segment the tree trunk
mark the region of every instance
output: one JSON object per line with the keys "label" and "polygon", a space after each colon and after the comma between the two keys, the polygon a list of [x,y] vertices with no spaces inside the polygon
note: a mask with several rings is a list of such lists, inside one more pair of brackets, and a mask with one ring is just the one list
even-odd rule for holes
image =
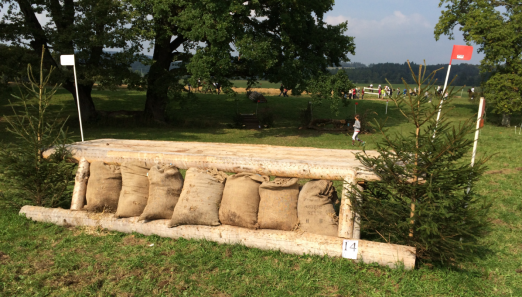
{"label": "tree trunk", "polygon": [[501,125],[506,127],[510,127],[510,115],[505,113],[504,114],[503,112],[502,117]]}
{"label": "tree trunk", "polygon": [[[78,84],[78,88],[80,105],[80,109],[83,122],[87,122],[94,119],[97,114],[95,106],[91,96],[92,90],[92,85],[86,85]],[[73,95],[73,99],[76,106],[77,104],[76,95],[76,91],[75,86],[73,82],[68,81],[62,86]]]}
{"label": "tree trunk", "polygon": [[[165,110],[167,103],[169,83],[168,74],[173,55],[170,46],[170,35],[167,39],[165,36],[160,37],[156,36],[153,57],[154,62],[151,66],[148,74],[147,85],[146,104],[145,102],[144,117],[146,119],[152,119],[156,121],[163,122],[165,121]],[[162,33],[156,33],[159,35]]]}

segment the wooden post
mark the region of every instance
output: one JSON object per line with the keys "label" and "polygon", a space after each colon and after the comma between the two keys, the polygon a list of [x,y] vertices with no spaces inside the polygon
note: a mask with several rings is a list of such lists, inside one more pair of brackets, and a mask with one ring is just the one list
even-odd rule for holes
{"label": "wooden post", "polygon": [[345,238],[353,238],[354,224],[354,214],[353,214],[351,202],[348,196],[350,191],[352,191],[352,186],[356,184],[356,173],[354,172],[350,175],[344,178],[342,195],[341,200],[339,218],[338,237]]}
{"label": "wooden post", "polygon": [[72,197],[71,206],[71,210],[81,210],[85,204],[87,183],[89,176],[89,172],[90,164],[85,158],[81,158],[78,167],[75,179],[75,184]]}
{"label": "wooden post", "polygon": [[[354,212],[353,215],[354,218],[352,219],[354,220],[353,227],[353,239],[360,239],[360,216],[358,213]],[[358,193],[356,198],[358,202],[361,203],[362,199],[360,195]],[[358,190],[361,191],[364,189],[359,185],[357,185]]]}

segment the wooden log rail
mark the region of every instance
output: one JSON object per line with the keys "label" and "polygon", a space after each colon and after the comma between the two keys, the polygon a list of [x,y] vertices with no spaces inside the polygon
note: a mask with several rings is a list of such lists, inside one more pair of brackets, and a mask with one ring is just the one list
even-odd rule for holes
{"label": "wooden log rail", "polygon": [[[217,227],[188,225],[168,228],[168,220],[156,220],[148,222],[137,222],[138,218],[116,219],[113,214],[81,212],[61,209],[52,209],[34,206],[24,206],[20,212],[33,220],[52,223],[64,226],[80,226],[99,227],[114,231],[129,233],[135,232],[146,235],[157,235],[161,237],[195,239],[204,239],[224,244],[239,244],[249,247],[267,250],[278,250],[282,252],[294,254],[326,255],[334,257],[341,257],[342,252],[343,238],[313,234],[305,232],[270,230],[252,230],[238,227],[223,225]],[[415,262],[415,248],[399,245],[359,240],[358,252],[356,262],[375,263],[393,268],[401,266],[407,269],[413,269]]]}
{"label": "wooden log rail", "polygon": [[[126,232],[134,231],[145,234],[155,234],[168,237],[203,238],[219,242],[224,242],[221,236],[222,232],[228,232],[231,243],[240,243],[257,248],[274,248],[293,253],[303,253],[339,255],[343,239],[360,239],[360,217],[352,209],[348,196],[354,187],[363,181],[379,180],[372,171],[364,170],[355,155],[361,151],[260,145],[213,143],[102,139],[77,143],[70,145],[73,156],[80,164],[77,172],[71,210],[80,210],[85,202],[85,190],[89,172],[89,162],[100,161],[120,164],[126,161],[136,160],[159,164],[172,164],[181,169],[196,168],[209,168],[213,167],[226,172],[249,172],[284,177],[292,177],[312,179],[343,180],[343,188],[340,208],[338,238],[308,234],[302,238],[290,232],[271,230],[250,230],[228,226],[215,227],[193,226],[183,226],[167,231],[165,223],[159,228],[160,221],[151,222],[146,225],[141,225],[130,219],[117,220],[110,216],[98,221],[98,225],[111,230]],[[398,246],[364,241],[359,241],[370,249],[360,255],[363,262],[377,262],[382,265],[394,266],[399,261],[403,261],[406,268],[413,268],[415,260],[415,248],[401,246],[399,254]],[[48,222],[61,223],[53,214],[74,225],[91,225],[95,222],[84,212],[78,213],[67,211],[31,209],[24,207],[27,216]],[[382,259],[369,254],[381,255],[379,248],[393,253],[393,257],[388,254]],[[274,236],[282,239],[273,244],[260,244]],[[376,151],[365,151],[369,156],[378,156]],[[44,152],[44,158],[53,153],[53,149]],[[320,239],[323,243],[316,243]]]}

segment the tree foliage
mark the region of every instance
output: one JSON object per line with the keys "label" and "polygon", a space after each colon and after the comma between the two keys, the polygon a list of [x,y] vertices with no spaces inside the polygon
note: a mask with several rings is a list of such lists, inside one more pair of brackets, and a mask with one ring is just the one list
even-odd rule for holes
{"label": "tree foliage", "polygon": [[[476,255],[481,246],[479,239],[484,235],[488,225],[486,217],[489,206],[485,199],[474,192],[474,185],[484,172],[487,158],[482,159],[475,163],[474,167],[470,167],[468,158],[473,142],[470,134],[475,131],[473,118],[457,125],[445,118],[452,108],[448,107],[450,99],[444,101],[441,119],[436,120],[440,102],[429,103],[422,97],[425,92],[433,89],[433,74],[425,76],[419,68],[419,74],[411,73],[420,89],[419,95],[396,96],[392,97],[398,109],[411,125],[413,131],[404,136],[402,133],[390,134],[383,123],[375,122],[375,127],[383,135],[383,140],[377,144],[378,157],[358,153],[357,158],[367,168],[375,173],[381,180],[366,183],[366,188],[363,192],[354,187],[350,198],[355,212],[361,215],[363,234],[376,240],[416,247],[418,259],[422,262],[434,262],[453,264]],[[411,88],[405,83],[406,88]]]}
{"label": "tree foliage", "polygon": [[[37,58],[43,45],[46,49],[44,64],[45,68],[55,67],[57,71],[52,79],[57,82],[63,83],[63,87],[75,95],[73,72],[63,67],[59,67],[59,55],[66,54],[75,54],[77,67],[79,96],[83,119],[88,119],[96,116],[96,111],[91,95],[95,81],[100,87],[110,87],[120,84],[134,74],[129,69],[130,63],[135,59],[135,55],[141,48],[139,41],[140,35],[129,25],[133,15],[133,10],[120,1],[114,0],[81,0],[77,1],[69,0],[60,1],[56,0],[43,1],[31,0],[0,0],[0,8],[3,14],[0,24],[0,41],[4,41],[14,45],[32,49]],[[106,50],[115,48],[121,49],[117,52],[111,53]]]}
{"label": "tree foliage", "polygon": [[509,126],[509,115],[522,110],[522,85],[519,78],[522,74],[522,36],[521,32],[522,22],[522,3],[518,0],[507,0],[503,1],[491,0],[441,0],[439,6],[445,6],[435,28],[435,38],[439,39],[441,35],[446,35],[453,39],[453,32],[456,26],[460,26],[459,30],[463,32],[464,39],[468,44],[475,43],[478,47],[478,52],[483,52],[485,56],[481,63],[482,70],[492,72],[492,77],[484,86],[487,96],[489,106],[493,106],[493,111],[503,115],[503,125]]}
{"label": "tree foliage", "polygon": [[[194,0],[142,1],[128,0],[144,17],[135,21],[134,25],[141,29],[154,46],[152,64],[147,77],[147,100],[145,112],[147,116],[163,121],[168,90],[173,88],[182,89],[183,85],[177,82],[186,74],[190,77],[188,81],[192,86],[198,86],[198,82],[210,84],[216,82],[222,86],[225,93],[231,92],[231,78],[242,77],[249,79],[249,85],[255,84],[259,76],[274,82],[282,82],[295,93],[299,93],[304,87],[304,83],[320,71],[325,72],[327,67],[348,60],[347,54],[354,52],[353,38],[345,35],[347,28],[347,22],[334,26],[326,24],[323,19],[325,13],[332,9],[333,1],[296,0],[258,1],[234,0],[230,1],[208,0]],[[179,67],[171,68],[171,62],[180,62]]]}
{"label": "tree foliage", "polygon": [[328,104],[333,114],[338,115],[339,113],[339,108],[342,103],[346,107],[349,103],[345,96],[356,86],[349,80],[347,74],[343,71],[339,71],[334,75],[328,74],[321,74],[307,82],[307,90],[311,95],[312,103],[316,105],[324,104]]}
{"label": "tree foliage", "polygon": [[[27,74],[30,83],[24,83],[19,86],[19,96],[12,95],[17,99],[23,108],[20,112],[13,106],[14,116],[6,117],[8,125],[7,131],[17,136],[17,141],[8,144],[0,143],[0,180],[5,192],[0,198],[0,205],[19,207],[27,204],[50,207],[64,206],[63,204],[71,195],[70,185],[73,179],[72,173],[75,165],[66,161],[72,156],[66,147],[68,140],[66,131],[64,127],[66,120],[62,119],[59,114],[52,115],[49,110],[52,99],[59,85],[47,89],[54,68],[50,69],[48,75],[44,76],[43,57],[43,51],[38,79],[34,77],[31,65],[27,66]],[[54,147],[56,152],[47,158],[43,158],[43,152],[50,147]]]}

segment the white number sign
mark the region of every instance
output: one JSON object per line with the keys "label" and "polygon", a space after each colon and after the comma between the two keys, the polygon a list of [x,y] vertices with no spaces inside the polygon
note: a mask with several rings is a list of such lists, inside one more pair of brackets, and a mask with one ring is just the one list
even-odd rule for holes
{"label": "white number sign", "polygon": [[343,243],[342,252],[342,256],[343,258],[352,259],[357,259],[358,249],[358,240],[344,240]]}

